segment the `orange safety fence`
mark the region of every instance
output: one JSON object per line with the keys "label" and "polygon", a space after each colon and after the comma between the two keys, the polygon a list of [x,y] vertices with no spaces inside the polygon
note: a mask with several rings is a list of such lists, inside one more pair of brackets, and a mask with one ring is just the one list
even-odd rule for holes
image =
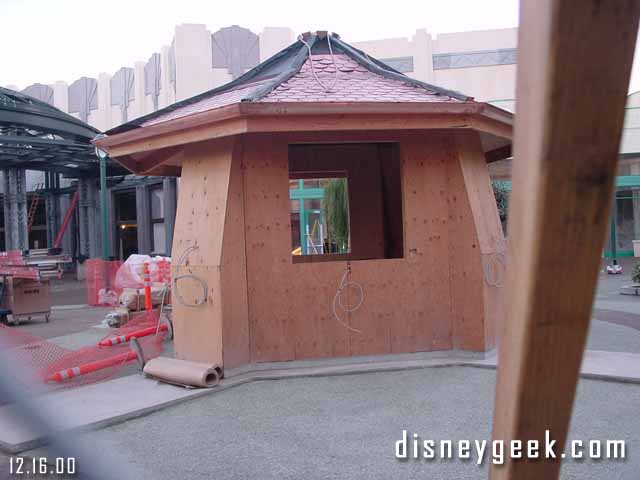
{"label": "orange safety fence", "polygon": [[[36,393],[79,386],[105,380],[119,373],[125,366],[130,364],[131,357],[125,354],[132,349],[128,342],[105,347],[97,345],[99,342],[74,350],[62,347],[55,343],[25,332],[16,327],[0,326],[0,359],[12,374],[17,382],[27,389]],[[114,336],[127,335],[133,332],[158,326],[158,311],[138,313],[122,328],[112,329],[100,339],[100,343]],[[118,357],[124,360],[93,372],[58,382],[46,382],[58,372],[92,363],[101,363],[110,364],[109,360]],[[158,328],[158,332],[138,339],[146,361],[159,356],[162,351],[162,343],[167,328]]]}
{"label": "orange safety fence", "polygon": [[123,289],[116,285],[115,279],[118,271],[123,262],[119,261],[108,261],[98,258],[94,258],[85,260],[86,270],[86,282],[88,298],[87,303],[91,306],[113,306],[117,304],[119,297]]}

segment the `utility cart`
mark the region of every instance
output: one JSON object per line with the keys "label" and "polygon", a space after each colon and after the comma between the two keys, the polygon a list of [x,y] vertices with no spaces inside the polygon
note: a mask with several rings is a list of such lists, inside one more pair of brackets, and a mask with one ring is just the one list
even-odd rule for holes
{"label": "utility cart", "polygon": [[71,257],[61,253],[59,249],[35,249],[37,250],[0,252],[0,320],[5,323],[9,323],[9,315],[11,315],[11,323],[18,324],[23,319],[30,320],[34,317],[42,316],[48,323],[51,311],[50,284],[50,278],[61,278],[63,270],[62,265],[71,261]]}

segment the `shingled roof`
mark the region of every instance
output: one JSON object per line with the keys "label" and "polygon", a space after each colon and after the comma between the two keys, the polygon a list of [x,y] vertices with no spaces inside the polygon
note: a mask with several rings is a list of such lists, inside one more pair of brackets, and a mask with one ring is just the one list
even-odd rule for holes
{"label": "shingled roof", "polygon": [[335,34],[317,33],[304,35],[291,45],[230,83],[179,102],[110,130],[107,136],[93,141],[129,170],[139,175],[180,175],[182,145],[248,133],[380,130],[469,129],[478,130],[487,161],[499,160],[510,155],[513,115],[509,112],[459,93],[413,79],[344,42]]}
{"label": "shingled roof", "polygon": [[285,102],[289,103],[300,102],[400,102],[404,103],[427,102],[468,102],[474,99],[461,93],[445,89],[416,80],[401,73],[341,40],[337,34],[307,34],[291,45],[230,83],[177,103],[117,127],[106,133],[111,135],[140,127],[145,127],[239,103]]}

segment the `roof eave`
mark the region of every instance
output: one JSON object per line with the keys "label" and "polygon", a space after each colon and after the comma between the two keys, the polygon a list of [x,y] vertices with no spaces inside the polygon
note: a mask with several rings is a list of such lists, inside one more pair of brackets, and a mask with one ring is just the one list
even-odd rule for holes
{"label": "roof eave", "polygon": [[[450,128],[472,128],[505,138],[511,139],[513,114],[484,103],[474,102],[327,102],[323,103],[245,102],[191,115],[101,138],[93,142],[115,158],[211,139],[251,132],[279,131],[283,128],[287,131],[303,131],[312,127],[314,121],[336,122],[335,130],[355,130],[352,126],[345,125],[341,128],[340,122],[345,122],[350,118],[368,117],[367,129]],[[130,161],[125,166],[135,173],[141,173]],[[286,127],[278,128],[284,119],[288,119]],[[289,121],[295,118],[293,125]]]}

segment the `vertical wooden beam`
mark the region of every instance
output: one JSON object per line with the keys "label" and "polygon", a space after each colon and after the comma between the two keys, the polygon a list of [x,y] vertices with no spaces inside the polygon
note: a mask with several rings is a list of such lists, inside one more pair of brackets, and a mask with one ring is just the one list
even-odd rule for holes
{"label": "vertical wooden beam", "polygon": [[513,194],[510,212],[509,309],[501,345],[494,423],[494,439],[541,440],[544,447],[545,429],[556,441],[557,460],[506,460],[504,465],[491,467],[491,479],[557,479],[560,471],[560,456],[564,447],[588,328],[600,257],[607,229],[627,91],[636,37],[640,4],[637,0],[522,0],[521,5],[513,186]]}
{"label": "vertical wooden beam", "polygon": [[[173,299],[174,337],[175,354],[177,358],[212,363],[223,366],[223,305],[221,279],[222,256],[225,232],[225,225],[228,212],[228,196],[232,167],[234,140],[230,138],[223,140],[191,144],[186,147],[181,180],[172,251],[172,277],[174,281],[180,276],[178,288],[174,284]],[[203,290],[207,286],[206,301],[198,306],[187,306],[201,302],[205,297]]]}
{"label": "vertical wooden beam", "polygon": [[221,267],[221,281],[223,356],[225,368],[231,368],[250,363],[249,336],[249,321],[247,279],[245,218],[244,207],[244,196],[243,142],[240,138],[235,141],[232,156],[222,248]]}
{"label": "vertical wooden beam", "polygon": [[504,310],[505,270],[506,244],[486,161],[478,132],[470,131],[458,131],[455,137],[459,167],[463,177],[466,194],[473,219],[473,225],[477,237],[478,249],[474,252],[481,257],[482,279],[484,306],[483,325],[484,351],[495,348],[496,338],[496,331],[503,322]]}

